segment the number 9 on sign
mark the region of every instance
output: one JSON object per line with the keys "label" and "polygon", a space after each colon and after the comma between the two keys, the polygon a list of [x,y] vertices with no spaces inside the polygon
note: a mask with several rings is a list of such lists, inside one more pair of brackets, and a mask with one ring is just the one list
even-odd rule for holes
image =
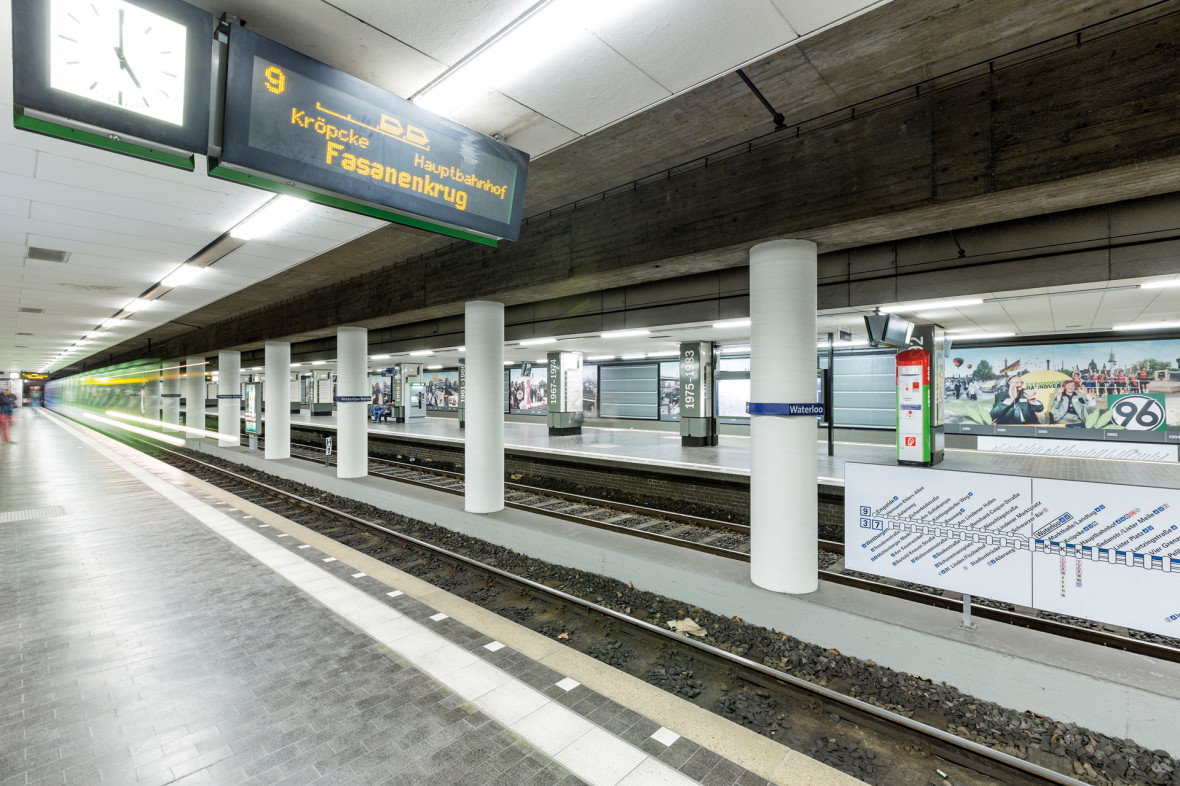
{"label": "number 9 on sign", "polygon": [[265,83],[266,88],[271,92],[275,94],[281,94],[285,88],[285,74],[281,69],[275,66],[269,66],[264,73],[266,82]]}
{"label": "number 9 on sign", "polygon": [[1157,399],[1143,395],[1130,395],[1119,398],[1112,406],[1111,423],[1129,430],[1140,431],[1154,430],[1162,427],[1165,419],[1165,409]]}

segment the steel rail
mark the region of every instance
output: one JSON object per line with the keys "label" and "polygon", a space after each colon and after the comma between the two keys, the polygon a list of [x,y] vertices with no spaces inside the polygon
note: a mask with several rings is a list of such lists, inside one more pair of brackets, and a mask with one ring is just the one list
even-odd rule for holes
{"label": "steel rail", "polygon": [[855,716],[883,723],[888,727],[905,729],[937,747],[952,761],[978,771],[975,759],[981,759],[989,764],[1044,782],[1066,786],[1090,786],[1079,780],[906,717],[704,643],[498,568],[318,502],[311,500],[221,467],[210,464],[149,442],[154,448],[279,497],[397,539],[430,553],[492,575],[511,583],[525,586],[533,591],[608,617],[662,638],[699,651],[738,667],[761,674],[794,689],[836,705]]}

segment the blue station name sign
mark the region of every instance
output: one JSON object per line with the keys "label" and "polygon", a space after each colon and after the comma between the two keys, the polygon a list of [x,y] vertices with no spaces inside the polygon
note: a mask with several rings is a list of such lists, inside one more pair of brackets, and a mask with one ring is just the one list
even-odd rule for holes
{"label": "blue station name sign", "polygon": [[329,198],[313,200],[491,245],[498,239],[518,240],[529,155],[238,26],[230,31],[224,122],[221,155],[209,174],[248,182],[288,193],[293,185]]}
{"label": "blue station name sign", "polygon": [[754,403],[747,403],[747,414],[754,415],[797,416],[813,416],[822,417],[825,411],[822,403]]}

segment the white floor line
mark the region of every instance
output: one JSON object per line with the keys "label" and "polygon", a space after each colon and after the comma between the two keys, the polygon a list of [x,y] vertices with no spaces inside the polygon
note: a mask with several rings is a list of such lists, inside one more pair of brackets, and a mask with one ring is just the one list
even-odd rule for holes
{"label": "white floor line", "polygon": [[[353,624],[507,728],[535,748],[546,753],[579,778],[596,786],[610,786],[649,783],[690,784],[694,781],[455,644],[309,562],[112,450],[96,437],[54,416],[49,420],[88,445],[111,462]],[[137,457],[149,463],[154,459]]]}

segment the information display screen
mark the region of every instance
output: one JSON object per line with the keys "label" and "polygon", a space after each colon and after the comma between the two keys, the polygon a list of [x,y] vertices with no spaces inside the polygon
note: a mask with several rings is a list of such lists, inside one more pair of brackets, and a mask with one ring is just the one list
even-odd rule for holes
{"label": "information display screen", "polygon": [[222,153],[219,164],[389,209],[393,213],[494,238],[518,239],[529,155],[470,129],[426,111],[409,102],[239,27],[231,30]]}

